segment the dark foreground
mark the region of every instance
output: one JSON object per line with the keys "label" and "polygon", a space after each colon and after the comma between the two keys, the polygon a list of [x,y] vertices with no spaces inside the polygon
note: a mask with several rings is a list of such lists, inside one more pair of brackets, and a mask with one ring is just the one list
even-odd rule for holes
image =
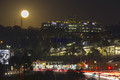
{"label": "dark foreground", "polygon": [[40,72],[28,72],[24,74],[23,73],[9,76],[5,76],[4,78],[0,79],[1,80],[90,80],[85,78],[87,77],[81,72],[75,72],[71,71],[65,72],[58,72],[48,71],[42,72],[38,71]]}

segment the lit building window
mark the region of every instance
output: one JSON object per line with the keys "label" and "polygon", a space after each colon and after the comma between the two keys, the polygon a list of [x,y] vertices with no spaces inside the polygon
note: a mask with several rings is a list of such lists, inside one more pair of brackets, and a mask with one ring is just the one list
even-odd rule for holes
{"label": "lit building window", "polygon": [[81,29],[86,29],[84,27]]}
{"label": "lit building window", "polygon": [[95,25],[94,21],[92,24],[93,25]]}
{"label": "lit building window", "polygon": [[88,23],[83,23],[84,25],[88,25]]}
{"label": "lit building window", "polygon": [[84,29],[83,32],[86,32]]}
{"label": "lit building window", "polygon": [[77,29],[75,28],[70,28],[73,29]]}
{"label": "lit building window", "polygon": [[58,24],[56,22],[52,22],[53,26],[54,25]]}
{"label": "lit building window", "polygon": [[91,32],[94,32],[92,29]]}

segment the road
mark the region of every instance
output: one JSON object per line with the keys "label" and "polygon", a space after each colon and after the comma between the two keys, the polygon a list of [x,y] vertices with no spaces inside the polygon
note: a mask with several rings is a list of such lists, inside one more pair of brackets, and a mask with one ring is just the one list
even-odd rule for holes
{"label": "road", "polygon": [[93,71],[95,72],[92,71],[90,72],[85,72],[84,74],[88,77],[93,77],[97,79],[98,80],[119,80],[120,78],[120,72],[116,71],[117,72],[99,72]]}
{"label": "road", "polygon": [[[98,80],[120,80],[120,72],[118,71],[106,71],[108,72],[104,71],[98,71],[100,72],[96,71],[83,71],[86,73],[84,73],[88,78],[93,77],[97,79]],[[59,72],[54,72],[54,74],[56,78],[63,77],[63,79],[66,74],[66,72],[61,72],[63,71]],[[10,75],[21,74],[24,72],[16,71],[18,72],[12,71],[7,72],[9,73],[5,73],[5,75]],[[33,72],[31,73],[36,75],[37,73],[37,75],[41,74],[44,75],[44,71],[41,72],[43,73],[38,73],[41,71],[35,71],[37,72]],[[30,74],[26,73],[29,75],[32,75]],[[93,74],[94,74],[94,75],[93,76]]]}

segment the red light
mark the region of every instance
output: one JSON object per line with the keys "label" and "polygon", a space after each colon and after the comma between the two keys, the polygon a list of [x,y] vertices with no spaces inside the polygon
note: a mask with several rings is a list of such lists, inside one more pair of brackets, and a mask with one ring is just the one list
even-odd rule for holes
{"label": "red light", "polygon": [[51,71],[52,71],[52,69],[48,69]]}
{"label": "red light", "polygon": [[96,70],[98,70],[98,67],[95,67]]}
{"label": "red light", "polygon": [[86,65],[84,62],[83,66],[85,67]]}
{"label": "red light", "polygon": [[110,70],[111,70],[111,66],[108,66],[107,69]]}
{"label": "red light", "polygon": [[87,64],[88,63],[84,63],[83,66],[85,67]]}

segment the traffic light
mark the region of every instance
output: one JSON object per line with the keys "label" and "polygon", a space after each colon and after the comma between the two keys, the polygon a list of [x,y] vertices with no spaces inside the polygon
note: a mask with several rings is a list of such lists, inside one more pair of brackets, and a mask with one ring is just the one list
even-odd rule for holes
{"label": "traffic light", "polygon": [[87,64],[88,63],[83,63],[84,68]]}
{"label": "traffic light", "polygon": [[108,66],[107,69],[110,70],[112,69],[111,66]]}
{"label": "traffic light", "polygon": [[98,67],[96,65],[95,69],[98,70]]}
{"label": "traffic light", "polygon": [[83,65],[85,68],[86,64],[86,63],[84,63]]}

